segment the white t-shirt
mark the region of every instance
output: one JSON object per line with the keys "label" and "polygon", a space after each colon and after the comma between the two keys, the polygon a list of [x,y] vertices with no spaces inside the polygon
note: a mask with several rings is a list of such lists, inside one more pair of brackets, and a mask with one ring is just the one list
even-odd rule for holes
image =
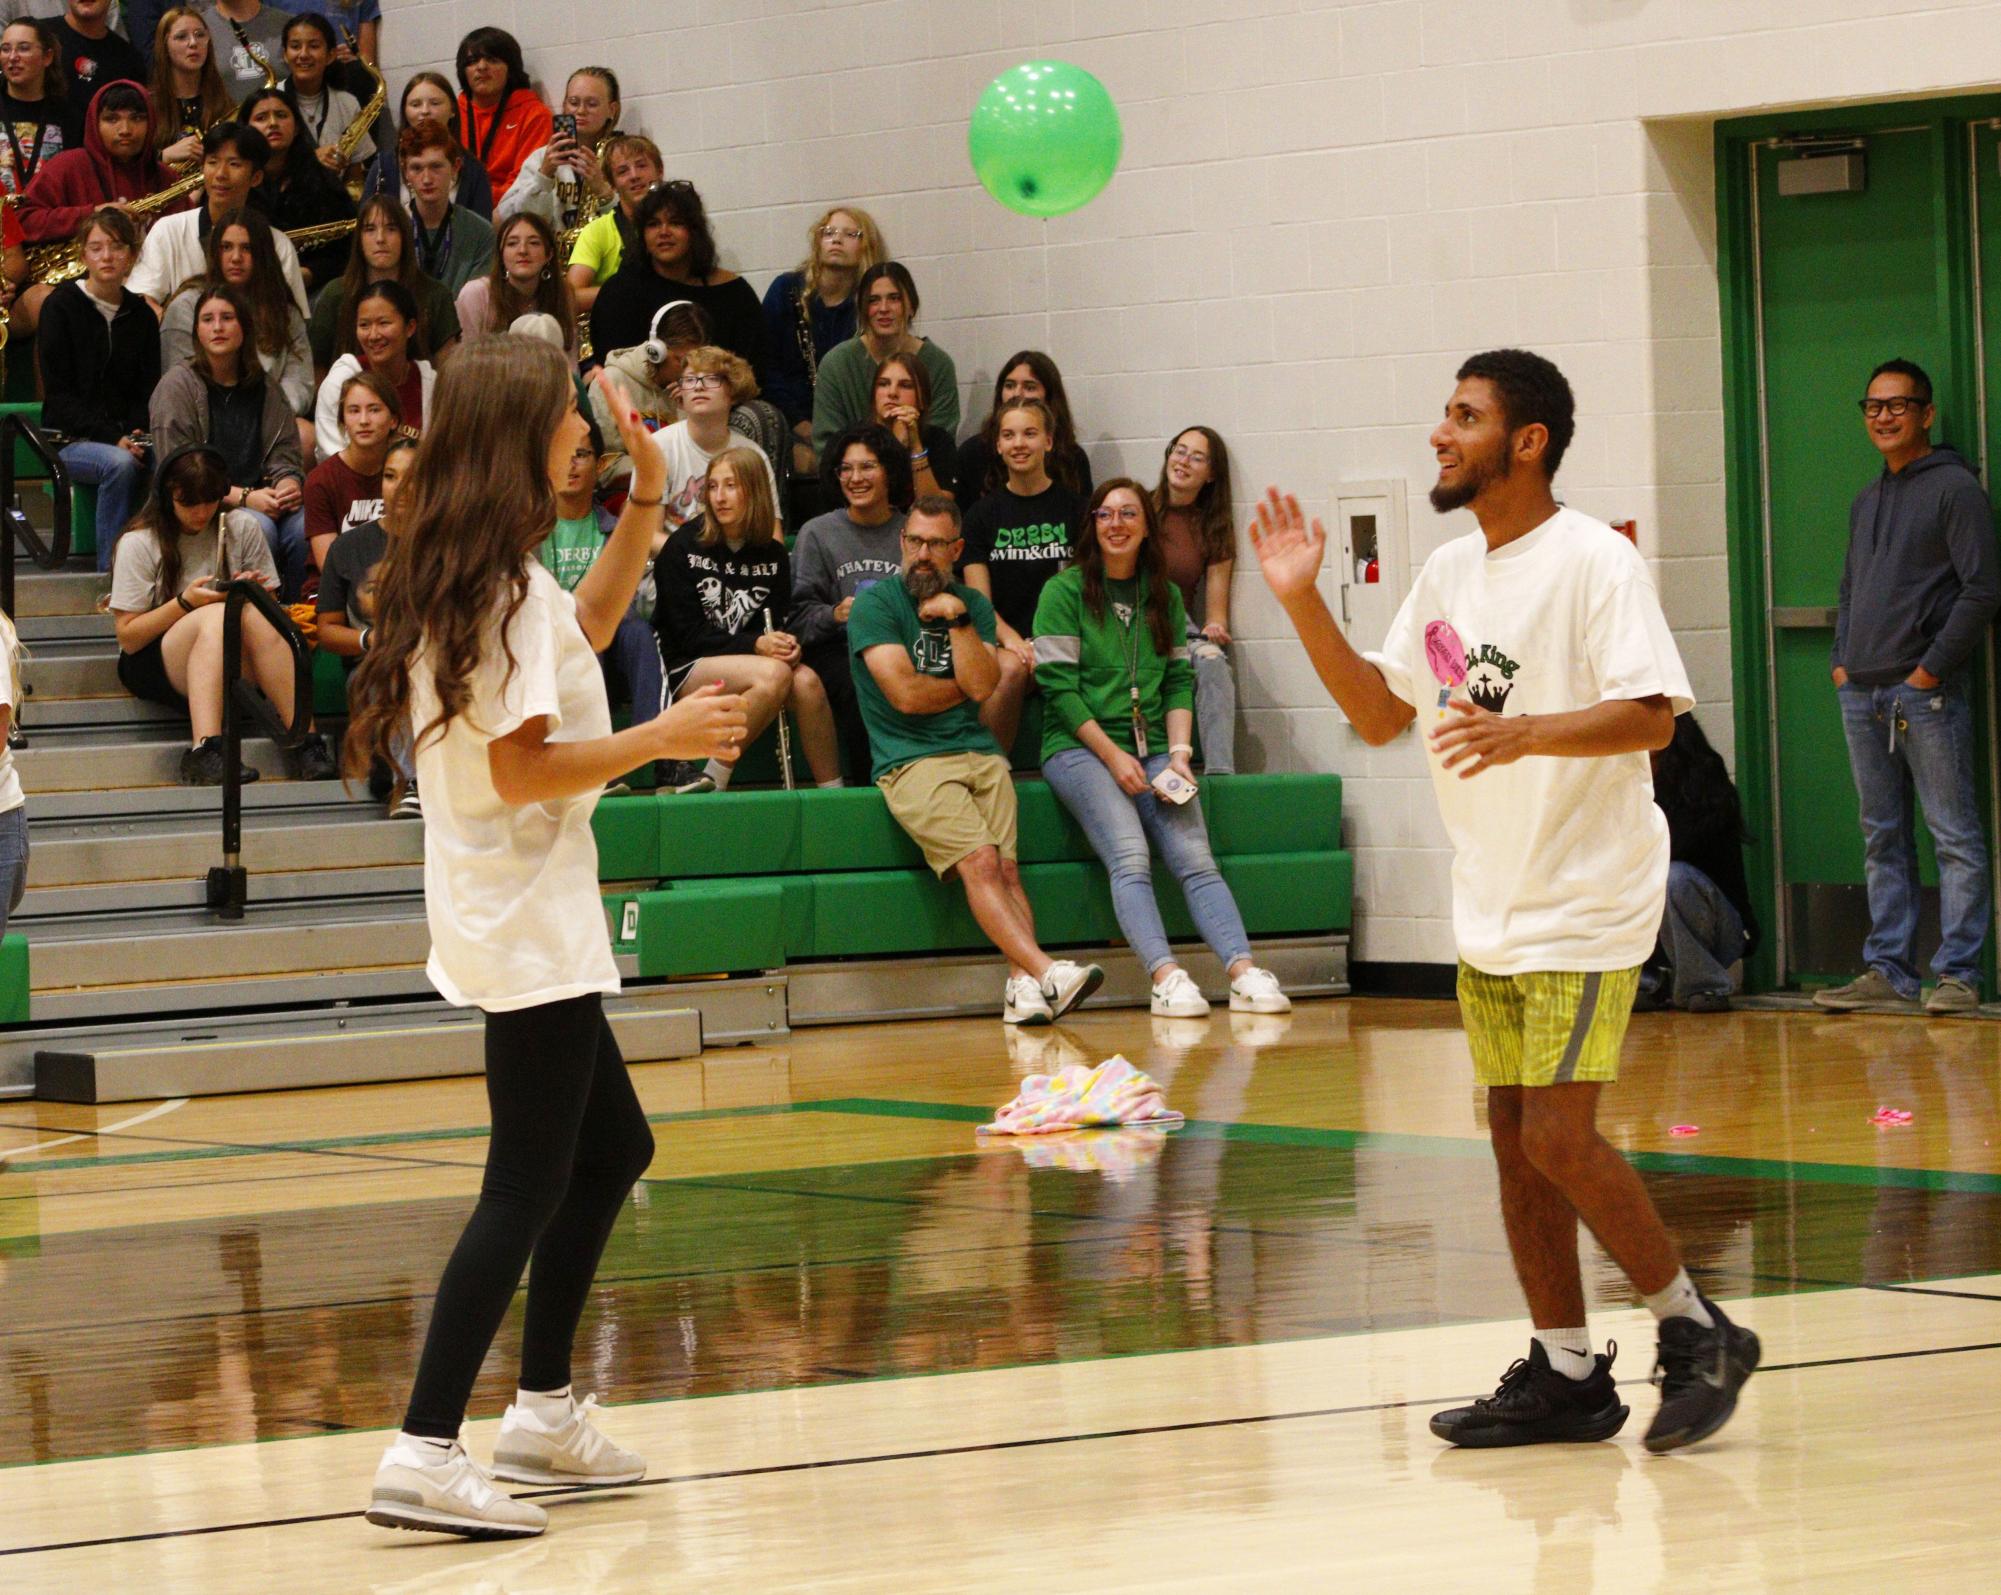
{"label": "white t-shirt", "polygon": [[667,472],[665,514],[667,528],[670,532],[701,512],[703,491],[710,461],[725,448],[737,446],[749,449],[762,463],[782,527],[783,505],[768,456],[746,437],[731,431],[724,444],[712,451],[703,449],[691,436],[687,420],[679,420],[654,432],[652,440],[663,456]]}
{"label": "white t-shirt", "polygon": [[[128,290],[164,307],[184,284],[206,274],[205,239],[200,227],[202,211],[192,210],[160,218],[147,231],[136,263],[126,285]],[[283,231],[272,229],[272,241],[283,275],[302,318],[311,314],[295,246]]]}
{"label": "white t-shirt", "polygon": [[[621,988],[599,891],[597,851],[590,821],[600,793],[595,790],[555,802],[517,806],[505,803],[494,790],[487,748],[537,715],[548,716],[550,741],[587,741],[611,735],[612,723],[600,666],[577,619],[574,600],[538,562],[529,562],[527,596],[508,624],[506,640],[516,665],[510,678],[499,638],[491,633],[470,686],[469,703],[443,733],[422,734],[414,762],[424,805],[426,908],[432,943],[427,972],[435,987],[451,1003],[498,1013]],[[412,724],[421,731],[439,712],[429,661],[421,652],[412,666]]]}
{"label": "white t-shirt", "polygon": [[[20,665],[17,655],[18,637],[12,621],[0,612],[0,701],[12,712],[18,712],[20,698],[18,676]],[[0,814],[24,807],[25,796],[13,755],[4,736],[0,736]]]}
{"label": "white t-shirt", "polygon": [[1466,779],[1443,767],[1428,738],[1446,716],[1445,692],[1508,715],[1561,713],[1607,702],[1665,695],[1678,715],[1693,706],[1688,680],[1647,566],[1631,543],[1602,523],[1565,508],[1532,532],[1491,554],[1479,532],[1448,542],[1428,559],[1374,661],[1395,695],[1414,706],[1445,827],[1456,851],[1452,870],[1455,936],[1464,962],[1489,974],[1626,969],[1643,963],[1655,947],[1663,912],[1670,850],[1666,820],[1654,802],[1649,756],[1644,751],[1602,758],[1531,756]]}

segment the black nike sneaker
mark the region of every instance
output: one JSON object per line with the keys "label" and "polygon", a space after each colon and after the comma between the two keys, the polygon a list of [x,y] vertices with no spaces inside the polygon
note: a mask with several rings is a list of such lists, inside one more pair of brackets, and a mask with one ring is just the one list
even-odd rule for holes
{"label": "black nike sneaker", "polygon": [[1653,1379],[1661,1388],[1661,1406],[1643,1441],[1650,1452],[1665,1452],[1695,1444],[1719,1430],[1734,1412],[1741,1389],[1759,1365],[1762,1344],[1752,1330],[1733,1324],[1716,1305],[1703,1296],[1703,1304],[1715,1322],[1707,1328],[1686,1317],[1665,1318],[1659,1326],[1659,1344]]}
{"label": "black nike sneaker", "polygon": [[1438,1413],[1429,1420],[1433,1434],[1459,1447],[1478,1448],[1605,1440],[1616,1434],[1629,1416],[1629,1408],[1620,1402],[1610,1370],[1617,1353],[1616,1343],[1609,1343],[1606,1353],[1595,1357],[1592,1373],[1583,1381],[1572,1380],[1552,1369],[1541,1343],[1533,1341],[1528,1358],[1516,1361],[1504,1375],[1495,1393],[1466,1406]]}

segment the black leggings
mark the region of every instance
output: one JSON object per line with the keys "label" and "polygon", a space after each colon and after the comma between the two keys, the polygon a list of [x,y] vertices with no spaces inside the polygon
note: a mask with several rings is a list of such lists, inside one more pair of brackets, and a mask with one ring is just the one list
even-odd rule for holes
{"label": "black leggings", "polygon": [[455,1439],[482,1362],[503,1319],[525,1267],[530,1268],[519,1383],[524,1390],[555,1390],[569,1383],[572,1343],[603,1249],[630,1190],[653,1158],[653,1137],[596,994],[486,1016],[485,1065],[492,1131],[480,1198],[444,1271],[403,1429],[411,1435]]}

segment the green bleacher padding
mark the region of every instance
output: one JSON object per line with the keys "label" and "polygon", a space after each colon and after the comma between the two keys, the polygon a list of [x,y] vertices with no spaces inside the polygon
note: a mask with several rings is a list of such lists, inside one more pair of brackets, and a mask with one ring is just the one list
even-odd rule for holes
{"label": "green bleacher padding", "polygon": [[[790,874],[801,870],[801,794],[782,791],[732,791],[684,795],[663,794],[652,799],[660,808],[657,877],[670,880],[705,877]],[[812,796],[823,798],[841,795],[831,792]]]}
{"label": "green bleacher padding", "polygon": [[660,805],[653,797],[636,795],[601,799],[592,817],[599,858],[599,879],[608,881],[651,880],[658,878]]}
{"label": "green bleacher padding", "polygon": [[1319,934],[1350,929],[1352,923],[1353,855],[1340,849],[1256,854],[1222,859],[1219,864],[1252,936]]}
{"label": "green bleacher padding", "polygon": [[713,881],[639,894],[639,964],[643,977],[673,977],[729,973],[780,967],[786,960],[784,933],[784,890],[778,881]]}
{"label": "green bleacher padding", "polygon": [[1045,701],[1040,692],[1031,692],[1024,700],[1019,730],[1012,749],[1011,767],[1018,772],[1038,773],[1041,765],[1041,748]]}
{"label": "green bleacher padding", "polygon": [[1202,779],[1202,800],[1213,853],[1219,858],[1242,854],[1257,854],[1285,850],[1305,852],[1333,851],[1340,848],[1341,778],[1332,774],[1239,774]]}
{"label": "green bleacher padding", "polygon": [[72,482],[71,501],[71,550],[94,556],[96,552],[96,520],[97,490],[96,485]]}
{"label": "green bleacher padding", "polygon": [[880,791],[871,785],[802,794],[799,868],[809,872],[924,868],[923,854],[890,814]]}
{"label": "green bleacher padding", "polygon": [[1087,861],[1096,858],[1083,831],[1049,785],[1040,780],[1016,781],[1017,811],[1017,848],[1019,860],[1023,865],[1067,861]]}
{"label": "green bleacher padding", "polygon": [[983,946],[987,941],[966,905],[963,889],[938,882],[926,868],[827,873],[813,876],[812,933],[806,946],[787,949],[795,959],[957,950]]}
{"label": "green bleacher padding", "polygon": [[13,932],[0,939],[0,1023],[9,1024],[25,1023],[30,1017],[30,956],[27,938],[19,932]]}

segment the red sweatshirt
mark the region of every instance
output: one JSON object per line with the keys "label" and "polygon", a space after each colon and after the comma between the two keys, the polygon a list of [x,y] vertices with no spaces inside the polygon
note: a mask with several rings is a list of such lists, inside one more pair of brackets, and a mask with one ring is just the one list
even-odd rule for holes
{"label": "red sweatshirt", "polygon": [[531,89],[518,87],[494,112],[482,112],[474,106],[469,95],[459,96],[460,122],[471,157],[483,161],[496,197],[505,194],[529,154],[549,143],[552,133],[552,112]]}
{"label": "red sweatshirt", "polygon": [[[31,243],[69,240],[93,211],[114,200],[135,201],[171,184],[178,175],[156,159],[151,150],[152,116],[148,110],[147,135],[140,157],[128,162],[114,162],[106,151],[99,132],[99,104],[112,85],[107,83],[95,93],[84,121],[82,148],[58,154],[41,167],[18,203],[22,232]],[[186,199],[167,208],[168,212],[186,208]],[[129,84],[144,96],[143,85]]]}

